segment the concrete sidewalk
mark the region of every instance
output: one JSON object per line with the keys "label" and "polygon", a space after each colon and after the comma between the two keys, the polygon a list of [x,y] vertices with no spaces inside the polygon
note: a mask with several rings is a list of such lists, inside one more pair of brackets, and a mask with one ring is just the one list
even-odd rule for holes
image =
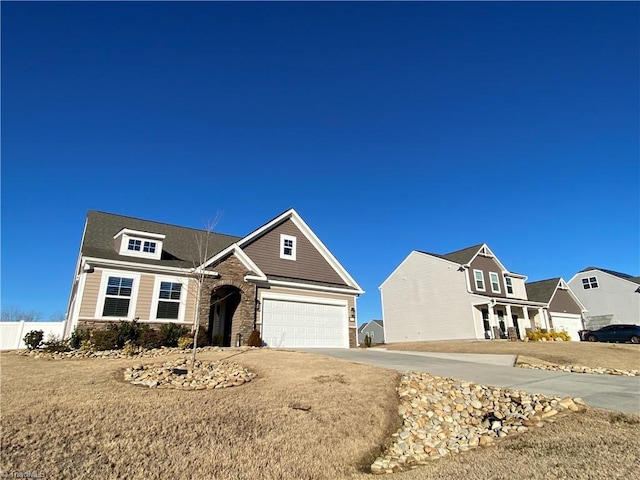
{"label": "concrete sidewalk", "polygon": [[515,365],[516,359],[516,355],[496,354],[475,354],[453,353],[420,352],[402,351],[395,350],[391,351],[384,348],[377,348],[371,349],[377,352],[380,351],[396,354],[394,353],[402,354],[423,356],[466,362],[512,367]]}
{"label": "concrete sidewalk", "polygon": [[438,356],[416,354],[411,352],[381,351],[377,349],[317,349],[295,349],[296,351],[329,356],[357,363],[362,363],[403,372],[414,370],[429,373],[436,376],[457,378],[481,384],[524,390],[530,393],[539,393],[549,396],[562,396],[581,397],[589,406],[621,412],[640,414],[640,377],[572,373],[518,368],[510,366],[473,362],[471,357],[465,355],[466,361]]}

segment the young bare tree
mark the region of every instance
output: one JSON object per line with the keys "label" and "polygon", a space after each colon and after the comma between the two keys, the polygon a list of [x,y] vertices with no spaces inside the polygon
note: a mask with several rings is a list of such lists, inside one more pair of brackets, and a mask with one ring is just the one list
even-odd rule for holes
{"label": "young bare tree", "polygon": [[191,370],[195,368],[196,355],[201,316],[202,291],[206,278],[211,274],[204,266],[212,254],[211,237],[215,226],[219,220],[220,214],[218,213],[213,221],[208,221],[204,230],[195,234],[195,241],[198,253],[197,264],[191,269],[190,277],[194,285],[196,298],[195,313],[194,339],[191,363]]}
{"label": "young bare tree", "polygon": [[34,310],[28,310],[30,311],[23,310],[16,306],[3,306],[0,315],[0,321],[5,322],[21,322],[19,321],[31,322],[40,321],[42,318],[42,313]]}

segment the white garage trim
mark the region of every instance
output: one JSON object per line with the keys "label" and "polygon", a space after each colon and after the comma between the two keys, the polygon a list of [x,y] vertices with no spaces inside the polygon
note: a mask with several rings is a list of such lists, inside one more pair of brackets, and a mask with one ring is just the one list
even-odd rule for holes
{"label": "white garage trim", "polygon": [[566,331],[569,335],[572,341],[580,341],[578,331],[583,329],[582,321],[580,315],[563,313],[560,314],[552,312],[550,313],[553,325],[555,331]]}
{"label": "white garage trim", "polygon": [[[348,314],[348,304],[345,300],[272,293],[264,293],[260,295],[261,308],[259,325],[263,340],[268,346],[279,347],[305,347],[348,348],[349,344]],[[294,318],[282,318],[280,323],[274,318],[267,318],[273,313],[278,313],[292,306]],[[301,313],[294,313],[297,308]]]}

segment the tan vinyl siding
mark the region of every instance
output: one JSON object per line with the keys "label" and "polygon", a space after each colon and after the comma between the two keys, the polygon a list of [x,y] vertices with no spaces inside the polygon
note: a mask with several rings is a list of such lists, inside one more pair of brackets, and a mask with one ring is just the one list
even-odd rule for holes
{"label": "tan vinyl siding", "polygon": [[195,321],[195,317],[197,297],[197,282],[193,280],[186,280],[186,286],[185,290],[186,300],[186,305],[184,321],[188,322],[193,324]]}
{"label": "tan vinyl siding", "polygon": [[86,276],[83,294],[83,298],[81,299],[81,303],[79,317],[94,317],[96,312],[96,305],[98,298],[102,274],[102,270],[97,268],[93,271],[95,272],[85,274]]}
{"label": "tan vinyl siding", "polygon": [[557,289],[550,305],[549,310],[552,312],[557,312],[577,314],[581,314],[581,309],[579,306],[571,296],[567,290],[563,290]]}
{"label": "tan vinyl siding", "polygon": [[155,280],[155,275],[143,275],[140,276],[140,282],[138,290],[138,293],[135,316],[130,312],[129,316],[132,316],[141,320],[150,320],[151,308],[153,297],[153,292]]}
{"label": "tan vinyl siding", "polygon": [[[341,285],[347,285],[344,281],[306,237],[295,225],[291,220],[287,220],[243,248],[243,250],[265,274],[307,280],[311,280]],[[296,237],[296,260],[280,259],[280,234]]]}
{"label": "tan vinyl siding", "polygon": [[[495,259],[479,255],[471,262],[469,270],[470,282],[472,292],[478,293],[484,295],[496,297],[502,297],[506,298],[504,279],[502,273],[502,269],[495,260]],[[479,270],[483,272],[484,283],[485,291],[479,290],[476,287],[474,270]],[[495,272],[498,276],[498,280],[500,287],[500,293],[492,292],[491,285],[490,272]]]}
{"label": "tan vinyl siding", "polygon": [[524,279],[520,278],[510,277],[512,278],[513,294],[508,297],[510,298],[514,298],[527,300],[528,298]]}

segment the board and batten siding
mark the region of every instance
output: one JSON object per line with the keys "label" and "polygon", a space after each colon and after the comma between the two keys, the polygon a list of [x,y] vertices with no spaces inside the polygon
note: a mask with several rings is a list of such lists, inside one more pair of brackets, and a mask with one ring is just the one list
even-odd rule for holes
{"label": "board and batten siding", "polygon": [[473,315],[472,299],[467,291],[466,272],[458,271],[458,266],[451,262],[417,252],[412,252],[407,258],[383,284],[381,290],[385,339],[387,343],[397,342],[468,339],[483,338],[484,332],[477,332]]}
{"label": "board and batten siding", "polygon": [[557,289],[549,306],[549,311],[551,312],[568,313],[581,315],[582,311],[580,307],[571,295],[568,290]]}
{"label": "board and batten siding", "polygon": [[[243,250],[265,274],[307,280],[311,280],[340,285],[347,285],[344,281],[307,238],[290,219],[282,223],[242,248]],[[280,259],[280,234],[296,237],[296,260]]]}

